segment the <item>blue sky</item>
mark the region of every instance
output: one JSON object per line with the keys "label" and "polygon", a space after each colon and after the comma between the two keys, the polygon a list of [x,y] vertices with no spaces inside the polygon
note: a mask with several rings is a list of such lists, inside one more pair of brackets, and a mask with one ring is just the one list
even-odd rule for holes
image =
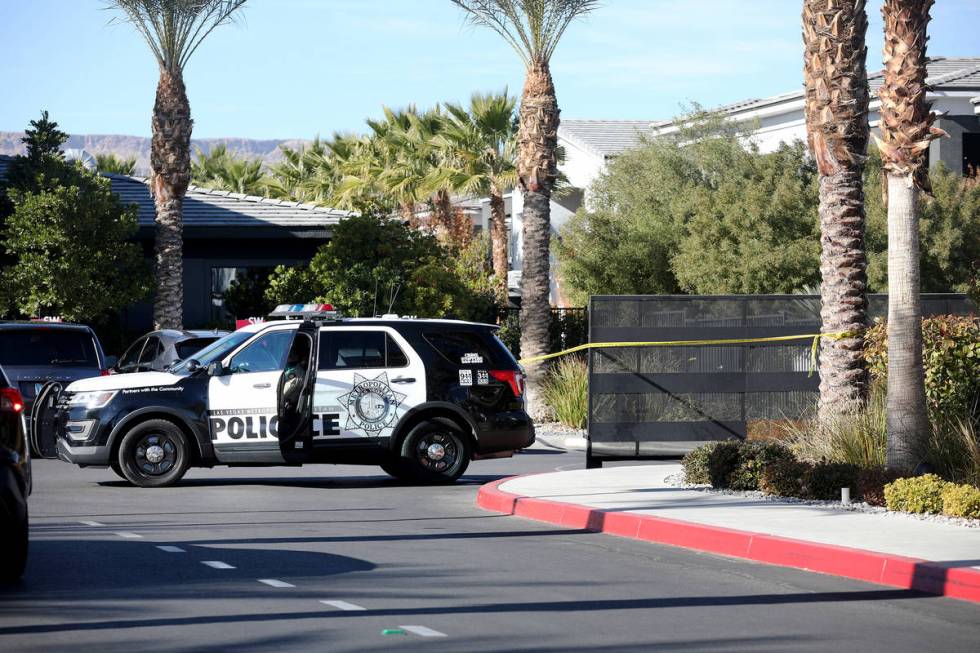
{"label": "blue sky", "polygon": [[[519,59],[498,36],[465,23],[462,13],[447,0],[248,0],[241,22],[217,29],[192,57],[185,75],[198,137],[303,138],[361,129],[366,116],[379,114],[381,106],[430,105],[444,100],[464,101],[472,92],[504,88],[519,94],[524,74]],[[800,0],[606,0],[596,12],[569,28],[552,63],[563,118],[658,119],[671,117],[692,100],[707,106],[790,91],[801,85]],[[158,72],[148,49],[128,24],[108,24],[113,15],[101,0],[0,0],[0,131],[20,130],[45,107],[69,133],[149,135],[149,119]],[[930,56],[980,55],[980,0],[938,0],[932,11]],[[881,35],[880,1],[869,0],[869,68],[880,65]]]}

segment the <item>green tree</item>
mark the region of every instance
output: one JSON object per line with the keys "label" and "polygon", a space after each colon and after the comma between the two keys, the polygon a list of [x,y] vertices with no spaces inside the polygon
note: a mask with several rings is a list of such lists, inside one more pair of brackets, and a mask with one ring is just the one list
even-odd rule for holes
{"label": "green tree", "polygon": [[[122,206],[107,179],[65,162],[55,155],[46,155],[46,161],[34,161],[40,171],[32,183],[8,190],[14,209],[3,229],[6,254],[14,260],[3,272],[3,282],[8,314],[29,316],[59,315],[70,321],[99,322],[130,304],[143,299],[149,293],[150,283],[141,247],[131,241],[137,230],[136,208]],[[59,175],[53,176],[49,172],[60,167]]]}
{"label": "green tree", "polygon": [[197,156],[197,160],[191,162],[191,176],[193,183],[206,188],[229,191],[249,195],[263,195],[267,187],[266,179],[262,170],[262,162],[259,158],[251,160],[233,155],[223,143],[212,148],[207,154],[199,150]]}
{"label": "green tree", "polygon": [[190,141],[193,123],[183,78],[184,71],[190,57],[214,29],[231,20],[246,0],[108,0],[108,5],[117,8],[145,40],[158,64],[159,77],[151,122],[151,184],[156,210],[156,267],[157,287],[154,308],[154,321],[157,328],[182,328],[183,272],[182,202],[190,181]]}
{"label": "green tree", "polygon": [[[562,36],[573,20],[593,10],[599,4],[594,0],[451,0],[467,13],[473,23],[489,28],[511,45],[526,67],[526,74],[519,114],[518,155],[517,164],[520,190],[523,194],[523,259],[522,270],[521,355],[531,357],[547,353],[549,341],[550,303],[550,202],[552,190],[558,174],[556,157],[559,108],[550,69],[551,59]],[[548,409],[540,398],[548,367],[546,361],[527,365],[528,381],[528,402],[535,418],[545,418]]]}
{"label": "green tree", "polygon": [[504,194],[515,186],[517,181],[516,158],[517,122],[514,115],[516,100],[505,91],[495,94],[473,94],[468,109],[456,104],[446,104],[447,114],[444,127],[435,139],[437,147],[443,150],[441,174],[453,191],[471,195],[489,197],[491,215],[490,226],[493,268],[498,298],[501,303],[507,302],[508,238]]}
{"label": "green tree", "polygon": [[112,152],[107,154],[96,154],[96,163],[98,171],[104,173],[126,175],[130,176],[135,174],[136,164],[136,157],[122,159]]}
{"label": "green tree", "polygon": [[431,234],[383,217],[364,215],[346,218],[336,227],[331,241],[320,249],[307,266],[291,267],[280,266],[271,275],[266,296],[271,304],[319,301],[331,303],[348,315],[367,316],[388,312],[433,317],[453,316],[465,319],[482,318],[493,312],[492,296],[474,292],[460,275],[456,260]]}
{"label": "green tree", "polygon": [[229,316],[241,319],[267,315],[273,307],[266,297],[269,286],[269,277],[272,270],[268,268],[251,268],[236,275],[224,295],[224,307]]}

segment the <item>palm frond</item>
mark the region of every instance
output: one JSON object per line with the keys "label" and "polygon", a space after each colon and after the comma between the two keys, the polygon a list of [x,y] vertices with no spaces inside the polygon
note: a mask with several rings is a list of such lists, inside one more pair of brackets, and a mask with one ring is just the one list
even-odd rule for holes
{"label": "palm frond", "polygon": [[549,62],[560,39],[567,27],[576,17],[589,13],[600,5],[597,0],[450,0],[465,11],[471,23],[489,28],[499,35],[514,48],[526,65]]}
{"label": "palm frond", "polygon": [[108,0],[106,8],[115,8],[122,12],[121,19],[132,24],[147,43],[161,67],[173,73],[181,73],[190,57],[206,37],[218,26],[234,20],[239,9],[245,4],[246,0]]}

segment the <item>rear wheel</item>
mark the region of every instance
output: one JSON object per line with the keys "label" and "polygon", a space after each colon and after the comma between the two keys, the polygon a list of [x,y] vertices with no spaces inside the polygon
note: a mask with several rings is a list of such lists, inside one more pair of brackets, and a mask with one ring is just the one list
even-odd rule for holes
{"label": "rear wheel", "polygon": [[118,464],[123,476],[132,483],[140,487],[163,487],[175,484],[182,478],[190,463],[190,453],[186,438],[181,430],[170,421],[157,419],[143,422],[135,426],[124,436],[118,451]]}
{"label": "rear wheel", "polygon": [[433,420],[420,423],[409,432],[402,448],[402,460],[408,463],[416,480],[423,483],[439,484],[456,482],[468,467],[470,456],[470,448],[467,437],[449,420]]}

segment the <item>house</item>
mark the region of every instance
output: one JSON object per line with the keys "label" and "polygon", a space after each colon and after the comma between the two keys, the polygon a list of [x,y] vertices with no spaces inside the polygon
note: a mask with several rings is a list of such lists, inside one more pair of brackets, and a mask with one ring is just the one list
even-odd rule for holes
{"label": "house", "polygon": [[[329,241],[335,226],[351,213],[312,205],[202,188],[192,185],[187,191],[183,205],[183,272],[184,292],[183,309],[185,326],[198,327],[227,323],[222,297],[235,277],[250,269],[271,269],[278,265],[293,265],[307,262],[319,247]],[[123,203],[136,205],[139,227],[135,238],[142,246],[148,260],[153,260],[155,228],[155,209],[147,178],[105,173],[110,180],[113,191]],[[126,329],[136,331],[150,330],[152,326],[152,305],[140,303],[125,310]],[[0,178],[13,158],[0,155]]]}
{"label": "house", "polygon": [[[933,141],[929,153],[930,164],[934,165],[941,161],[952,170],[963,173],[972,167],[980,170],[980,57],[935,57],[927,65],[927,83],[932,87],[927,96],[935,111],[941,115],[936,124],[948,133],[949,137]],[[672,120],[648,121],[562,120],[558,133],[559,145],[565,148],[566,159],[561,168],[572,185],[581,193],[582,203],[587,201],[588,188],[605,169],[607,163],[625,150],[636,147],[644,137],[653,137],[677,132],[679,126]],[[781,142],[806,141],[806,129],[803,104],[805,92],[801,89],[763,99],[750,99],[723,106],[715,109],[728,118],[749,125],[752,130],[752,139],[762,151],[773,151]],[[880,121],[877,91],[883,80],[883,70],[868,76],[870,91],[869,123],[875,131]]]}
{"label": "house", "polygon": [[[553,237],[576,210],[589,202],[590,187],[616,156],[641,144],[644,139],[678,132],[678,126],[674,121],[578,120],[562,119],[558,131],[558,144],[564,151],[564,160],[559,167],[572,188],[563,197],[554,199],[551,204]],[[927,65],[927,81],[932,87],[927,96],[940,116],[936,124],[949,134],[949,138],[937,139],[930,146],[929,159],[931,166],[942,162],[950,169],[963,174],[971,170],[980,170],[980,57],[935,57]],[[763,99],[749,99],[715,109],[730,119],[748,124],[752,131],[752,139],[762,151],[773,151],[782,142],[807,141],[803,104],[805,92],[801,89]],[[521,229],[520,196],[508,198],[507,207],[511,228],[512,295],[518,294],[521,263]],[[877,91],[883,80],[883,70],[868,76],[871,97],[869,119],[872,130],[877,129],[879,122]],[[552,303],[561,306],[561,279],[552,279]],[[489,217],[488,201],[484,214]]]}

